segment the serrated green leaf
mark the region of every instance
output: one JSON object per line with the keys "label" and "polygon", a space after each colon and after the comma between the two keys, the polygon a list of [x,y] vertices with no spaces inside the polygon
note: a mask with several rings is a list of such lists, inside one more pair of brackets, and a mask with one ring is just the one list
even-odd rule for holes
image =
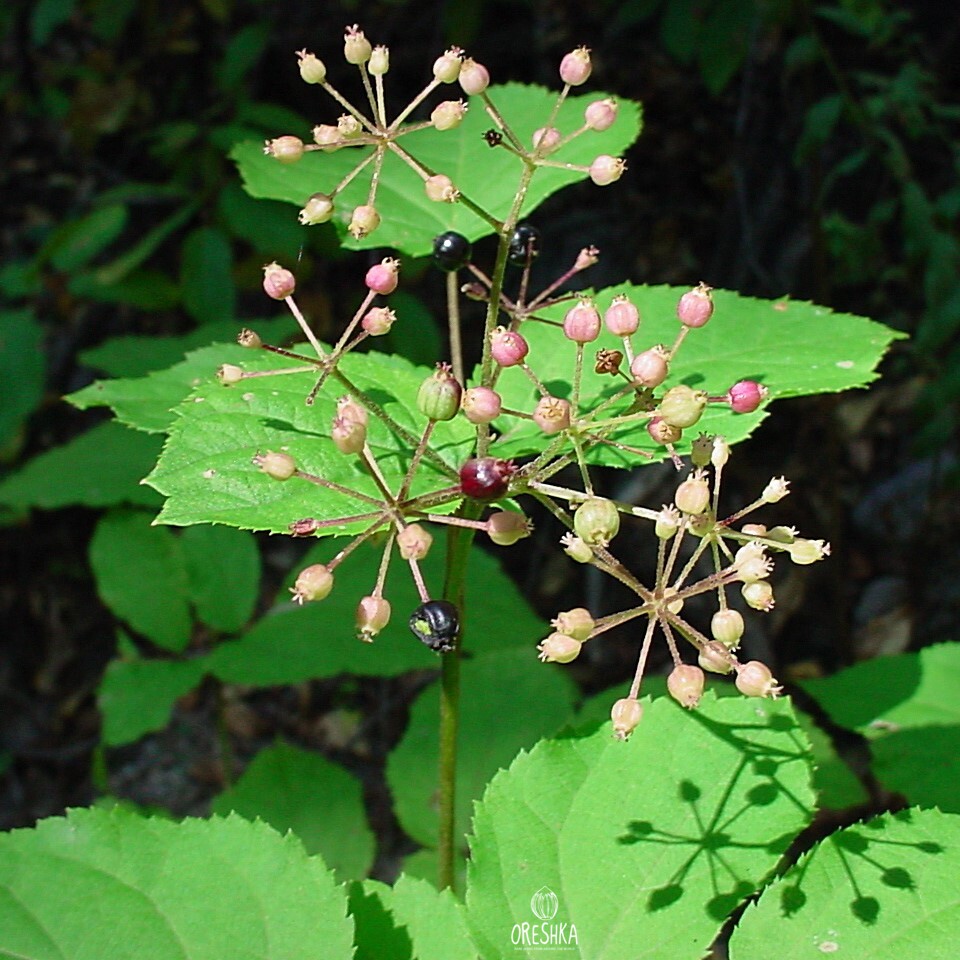
{"label": "serrated green leaf", "polygon": [[[461,667],[461,689],[457,763],[456,836],[464,836],[474,802],[479,799],[492,775],[510,763],[519,750],[532,745],[538,738],[553,733],[570,717],[575,688],[562,670],[538,661],[535,646],[492,653],[466,660]],[[387,775],[394,798],[397,814],[406,832],[425,846],[437,845],[436,775],[440,756],[436,733],[440,691],[436,683],[423,692],[413,706],[407,731],[388,759]]]}
{"label": "serrated green leaf", "polygon": [[[891,342],[903,335],[865,318],[833,313],[826,308],[790,300],[767,301],[714,290],[715,314],[706,326],[691,331],[677,352],[665,388],[681,382],[719,397],[741,379],[754,379],[769,388],[771,399],[845,390],[867,384],[877,377],[876,367]],[[604,312],[615,295],[625,294],[638,306],[643,320],[634,341],[636,351],[661,343],[672,346],[680,326],[676,318],[676,303],[686,290],[678,287],[625,285],[601,291],[597,299],[598,308]],[[522,330],[530,345],[529,365],[552,393],[565,398],[571,394],[575,352],[555,328],[528,322]],[[723,435],[731,444],[746,438],[766,416],[766,405],[753,414],[735,415],[724,404],[710,404],[696,428],[689,430],[676,448],[684,454],[699,431]],[[501,458],[537,454],[545,447],[543,435],[533,422],[501,418],[495,425],[503,432],[494,449]],[[517,367],[504,370],[496,386],[506,408],[532,410],[537,394],[529,379]],[[652,443],[642,420],[611,434],[620,441],[650,452],[654,460],[665,457],[664,447]],[[596,374],[590,362],[584,364],[581,396],[588,399],[613,393],[610,377]],[[637,465],[637,457],[604,445],[589,450],[587,461],[612,466]],[[591,358],[596,349],[621,347],[620,341],[605,330],[586,355]],[[569,303],[537,313],[548,319],[561,320]]]}
{"label": "serrated green leaf", "polygon": [[102,736],[106,746],[117,746],[135,741],[146,734],[163,728],[167,725],[174,702],[196,686],[204,674],[204,664],[198,660],[171,660],[115,659],[109,663],[98,690],[98,704],[103,720]]}
{"label": "serrated green leaf", "polygon": [[[416,258],[430,253],[435,235],[453,229],[473,240],[492,232],[492,227],[462,204],[435,203],[426,198],[420,177],[389,151],[384,162],[376,203],[384,222],[368,239],[357,241],[345,232],[355,206],[367,202],[369,177],[363,173],[338,194],[336,219],[343,246],[353,249],[390,246]],[[503,219],[511,207],[520,178],[521,162],[507,150],[488,147],[482,133],[494,124],[476,97],[460,127],[442,133],[430,128],[406,135],[399,144],[430,170],[449,176],[466,197],[495,217]],[[273,157],[263,156],[262,144],[242,143],[230,153],[240,169],[246,189],[255,197],[289,201],[301,208],[312,193],[329,191],[343,179],[369,151],[349,147],[330,154],[310,152],[294,165],[281,165]],[[606,132],[581,135],[552,156],[551,160],[588,166],[598,154],[620,155],[640,134],[640,105],[620,99],[618,121]],[[522,143],[530,145],[533,132],[542,126],[556,102],[556,94],[543,88],[510,84],[490,87],[488,93]],[[538,170],[527,193],[524,211],[528,214],[552,193],[587,176],[583,171],[544,167]],[[608,95],[600,92],[566,99],[554,124],[564,135],[582,126],[585,106]]]}
{"label": "serrated green leaf", "polygon": [[448,890],[439,891],[426,881],[401,876],[392,888],[380,883],[368,881],[351,889],[351,913],[355,916],[357,935],[357,960],[388,958],[396,960],[475,960],[477,954],[466,927],[463,907]]}
{"label": "serrated green leaf", "polygon": [[[290,524],[301,518],[332,521],[382,510],[382,496],[376,483],[354,458],[341,455],[330,438],[331,423],[336,412],[336,397],[345,391],[339,383],[320,393],[312,407],[304,402],[316,379],[316,372],[292,373],[248,379],[228,389],[212,379],[200,385],[180,409],[163,453],[148,482],[168,498],[158,520],[179,526],[205,522],[222,523],[246,529],[288,533]],[[386,482],[397,491],[427,420],[415,408],[416,391],[430,371],[414,367],[402,358],[372,353],[344,357],[337,368],[365,392],[406,431],[406,439],[389,430],[378,418],[370,416],[368,440]],[[435,459],[425,457],[409,490],[413,497],[449,487],[473,443],[475,429],[460,417],[436,425],[430,439]],[[296,477],[284,482],[274,481],[250,461],[254,453],[272,450],[288,452],[302,471],[357,492],[356,496]],[[242,364],[247,371],[273,370],[296,363],[258,355]],[[334,523],[322,530],[327,535],[363,531],[371,522],[370,518]]]}
{"label": "serrated green leaf", "polygon": [[[390,676],[416,669],[439,669],[439,657],[414,638],[407,627],[408,616],[420,602],[405,564],[395,558],[387,582],[386,593],[393,607],[391,622],[370,645],[356,640],[353,616],[360,597],[370,592],[375,581],[382,551],[364,545],[337,569],[334,591],[324,601],[299,608],[291,604],[274,609],[239,640],[220,645],[207,659],[207,669],[226,682],[257,685],[276,685],[347,673],[372,676]],[[529,610],[516,588],[491,557],[474,548],[468,562],[465,617],[471,628],[464,641],[471,654],[524,645],[532,648],[546,626]],[[443,552],[436,547],[420,565],[427,585],[438,595],[443,582]],[[324,541],[298,568],[330,558],[342,544]]]}
{"label": "serrated green leaf", "polygon": [[261,819],[282,833],[291,831],[299,837],[308,853],[319,853],[340,879],[363,877],[370,867],[374,851],[374,837],[365,819],[361,783],[341,767],[316,754],[279,742],[260,751],[234,785],[212,801],[212,813],[225,815],[232,811],[250,820]]}
{"label": "serrated green leaf", "polygon": [[828,735],[815,724],[808,714],[798,710],[797,718],[811,744],[811,750],[814,763],[813,782],[818,798],[817,805],[819,809],[842,810],[868,801],[869,797],[862,784],[839,755]]}
{"label": "serrated green leaf", "polygon": [[172,822],[161,819],[145,819],[119,808],[111,810],[72,810],[67,817],[44,820],[36,828],[0,835],[0,955],[28,960],[222,960],[226,957],[262,960],[301,960],[306,955],[342,960],[352,958],[352,924],[346,916],[345,897],[320,859],[307,857],[295,837],[281,837],[265,824],[251,824],[240,818]]}
{"label": "serrated green leaf", "polygon": [[912,653],[874,659],[846,669],[828,678],[804,681],[800,684],[817,700],[835,722],[870,738],[874,774],[888,789],[903,793],[913,804],[938,805],[945,811],[960,812],[960,760],[955,747],[960,737],[960,710],[956,702],[956,691],[960,682],[960,643],[944,643]]}
{"label": "serrated green leaf", "polygon": [[792,838],[812,816],[808,747],[788,703],[736,698],[717,699],[709,691],[697,711],[686,713],[666,698],[647,705],[641,724],[626,744],[613,740],[608,723],[589,736],[543,741],[493,780],[475,813],[466,906],[473,935],[484,957],[569,957],[569,951],[515,943],[526,922],[529,945],[531,927],[576,925],[579,955],[594,960],[700,957],[732,910],[761,885]]}
{"label": "serrated green leaf", "polygon": [[45,361],[42,347],[42,331],[32,310],[0,311],[0,451],[17,435],[24,420],[35,408],[42,397],[45,373]]}
{"label": "serrated green leaf", "polygon": [[56,231],[42,252],[59,271],[72,272],[86,265],[119,236],[127,223],[128,213],[126,206],[119,204],[110,204],[96,209],[84,217],[67,223]]}
{"label": "serrated green leaf", "polygon": [[778,960],[792,960],[834,954],[866,960],[900,960],[911,955],[929,960],[951,960],[960,941],[960,898],[955,880],[960,870],[960,816],[913,809],[883,816],[848,828],[826,838],[764,892],[756,904],[748,908],[730,939],[730,960],[768,960],[773,943]]}
{"label": "serrated green leaf", "polygon": [[101,518],[92,537],[89,550],[90,561],[96,580],[98,594],[115,615],[165,649],[179,651],[184,650],[190,639],[192,623],[188,600],[188,577],[180,544],[171,530],[151,525],[149,516],[143,512],[113,511]]}
{"label": "serrated green leaf", "polygon": [[76,505],[91,507],[111,506],[124,503],[155,507],[161,502],[160,496],[140,483],[160,454],[160,440],[112,422],[105,422],[64,444],[36,457],[0,484],[0,502],[11,507],[53,509]]}
{"label": "serrated green leaf", "polygon": [[241,629],[252,616],[258,599],[261,567],[259,550],[255,540],[249,533],[228,528],[203,525],[182,530],[180,541],[188,576],[188,597],[193,604],[197,618],[210,627],[226,632],[235,632]]}

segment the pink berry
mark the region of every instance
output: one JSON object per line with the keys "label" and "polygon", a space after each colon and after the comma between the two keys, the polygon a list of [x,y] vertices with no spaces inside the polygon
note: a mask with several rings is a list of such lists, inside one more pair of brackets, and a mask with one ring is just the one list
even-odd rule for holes
{"label": "pink berry", "polygon": [[529,348],[525,338],[517,332],[509,330],[503,327],[496,327],[491,334],[491,353],[496,363],[504,368],[521,364],[528,353]]}
{"label": "pink berry", "polygon": [[653,389],[663,383],[667,376],[669,371],[667,352],[663,346],[658,345],[635,356],[630,367],[632,378],[637,385]]}
{"label": "pink berry", "polygon": [[479,95],[486,90],[490,82],[490,76],[487,68],[470,58],[462,60],[458,78],[461,88],[469,95]]}
{"label": "pink berry", "polygon": [[565,399],[546,395],[539,400],[533,414],[533,420],[546,435],[553,435],[571,427],[571,403]]}
{"label": "pink berry", "polygon": [[582,299],[566,313],[563,322],[563,331],[565,336],[572,341],[581,344],[594,341],[599,335],[601,328],[601,318],[592,301],[588,299]]}
{"label": "pink berry", "polygon": [[560,65],[559,72],[562,81],[572,86],[578,86],[584,83],[590,76],[592,69],[590,54],[588,48],[581,46],[563,57]]}
{"label": "pink berry", "polygon": [[588,171],[591,180],[598,186],[605,186],[619,180],[627,166],[624,160],[607,155],[599,155],[591,164]]}
{"label": "pink berry", "polygon": [[679,441],[682,435],[682,428],[673,425],[669,423],[661,417],[654,417],[647,423],[647,431],[650,436],[655,442],[666,445],[675,443]]}
{"label": "pink berry", "polygon": [[396,319],[395,311],[385,307],[372,307],[364,316],[361,321],[361,327],[369,336],[381,336],[388,333]]}
{"label": "pink berry", "polygon": [[768,389],[763,385],[751,380],[744,380],[736,383],[727,391],[726,398],[734,413],[742,414],[754,412],[768,395]]}
{"label": "pink berry", "polygon": [[540,156],[545,156],[553,152],[559,147],[561,140],[561,136],[560,131],[553,127],[538,128],[533,134],[532,141],[534,148]]}
{"label": "pink berry", "polygon": [[705,680],[703,670],[699,667],[688,664],[678,664],[668,676],[667,681],[668,692],[680,705],[688,709],[694,709],[699,703],[704,690]]}
{"label": "pink berry", "polygon": [[595,101],[587,106],[584,115],[585,125],[590,129],[599,132],[609,129],[616,120],[618,107],[616,101],[609,99]]}
{"label": "pink berry", "polygon": [[510,479],[517,469],[513,462],[491,457],[482,457],[469,459],[464,463],[459,472],[461,490],[464,495],[480,501],[494,500],[504,496],[507,492]]}
{"label": "pink berry", "polygon": [[464,392],[461,403],[464,414],[471,423],[477,424],[488,423],[500,416],[502,405],[502,401],[500,395],[490,388],[481,386],[470,388]]}
{"label": "pink berry", "polygon": [[620,337],[629,336],[636,332],[639,326],[640,318],[638,308],[624,295],[617,295],[604,313],[604,322],[608,330],[614,335]]}
{"label": "pink berry", "polygon": [[393,258],[383,258],[380,263],[369,268],[365,276],[366,286],[373,292],[383,295],[388,295],[394,291],[398,284],[398,274],[400,262]]}
{"label": "pink berry", "polygon": [[273,262],[264,267],[263,289],[271,298],[282,301],[294,293],[296,284],[294,276],[290,271]]}
{"label": "pink berry", "polygon": [[701,282],[697,287],[684,294],[678,302],[677,311],[678,318],[686,327],[699,328],[706,324],[712,315],[714,307],[711,294],[712,288],[706,284]]}

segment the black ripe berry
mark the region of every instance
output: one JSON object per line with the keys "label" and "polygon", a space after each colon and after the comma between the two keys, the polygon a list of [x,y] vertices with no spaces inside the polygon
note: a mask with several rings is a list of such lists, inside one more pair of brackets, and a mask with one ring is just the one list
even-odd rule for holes
{"label": "black ripe berry", "polygon": [[453,649],[459,632],[459,612],[453,603],[443,600],[430,600],[421,604],[414,610],[409,619],[409,627],[417,638],[435,652],[446,653]]}
{"label": "black ripe berry", "polygon": [[519,223],[510,239],[508,259],[511,264],[522,267],[539,254],[541,236],[538,229],[528,223]]}
{"label": "black ripe berry", "polygon": [[454,271],[464,266],[471,256],[471,244],[464,236],[453,231],[449,231],[439,235],[434,239],[432,256],[434,264],[440,269],[449,272]]}
{"label": "black ripe berry", "polygon": [[462,494],[477,500],[486,501],[498,499],[506,494],[510,479],[516,469],[512,462],[492,457],[471,458],[464,463],[459,472]]}

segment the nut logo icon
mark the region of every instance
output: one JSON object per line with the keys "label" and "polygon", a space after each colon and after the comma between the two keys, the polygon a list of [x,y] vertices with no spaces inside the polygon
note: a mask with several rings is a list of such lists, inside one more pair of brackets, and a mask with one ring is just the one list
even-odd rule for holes
{"label": "nut logo icon", "polygon": [[549,888],[545,886],[537,891],[532,897],[530,903],[531,910],[536,917],[542,921],[548,921],[553,919],[557,913],[559,904],[556,894]]}

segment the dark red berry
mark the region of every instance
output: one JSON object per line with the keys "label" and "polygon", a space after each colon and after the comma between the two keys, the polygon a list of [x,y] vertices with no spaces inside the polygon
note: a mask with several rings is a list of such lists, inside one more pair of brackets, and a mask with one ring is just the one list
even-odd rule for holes
{"label": "dark red berry", "polygon": [[430,600],[421,604],[414,610],[409,619],[409,627],[417,638],[435,652],[444,653],[453,649],[459,632],[459,612],[453,603],[443,600]]}
{"label": "dark red berry", "polygon": [[491,457],[473,458],[464,463],[459,472],[462,493],[466,496],[482,501],[495,500],[505,495],[508,489],[509,481],[516,469],[512,462]]}
{"label": "dark red berry", "polygon": [[529,223],[519,223],[510,239],[508,259],[511,264],[522,267],[538,255],[540,247],[540,231]]}
{"label": "dark red berry", "polygon": [[433,242],[432,260],[439,269],[449,272],[454,271],[464,266],[471,257],[471,245],[467,238],[453,231],[449,231],[437,236]]}

